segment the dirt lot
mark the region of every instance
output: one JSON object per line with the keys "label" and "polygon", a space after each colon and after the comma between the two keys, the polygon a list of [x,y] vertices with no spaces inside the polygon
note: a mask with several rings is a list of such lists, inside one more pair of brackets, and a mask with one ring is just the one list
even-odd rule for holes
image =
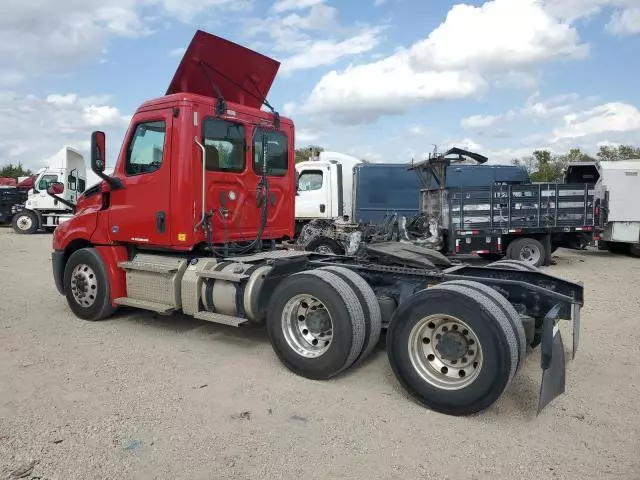
{"label": "dirt lot", "polygon": [[[567,390],[536,418],[535,410],[539,385],[539,352],[532,354],[504,397],[488,411],[470,418],[449,417],[426,410],[409,400],[395,381],[382,346],[367,363],[330,382],[314,382],[293,376],[278,362],[261,328],[235,329],[178,316],[164,317],[137,311],[127,311],[110,320],[92,323],[74,318],[55,289],[50,272],[50,235],[20,236],[0,228],[0,479],[22,464],[37,461],[28,478],[53,479],[236,479],[276,478],[519,479],[640,479],[640,399],[639,309],[640,260],[594,251],[580,253],[558,250],[555,265],[545,269],[553,274],[585,282],[586,294],[580,352],[568,366]],[[565,345],[570,349],[571,335],[565,327]]]}

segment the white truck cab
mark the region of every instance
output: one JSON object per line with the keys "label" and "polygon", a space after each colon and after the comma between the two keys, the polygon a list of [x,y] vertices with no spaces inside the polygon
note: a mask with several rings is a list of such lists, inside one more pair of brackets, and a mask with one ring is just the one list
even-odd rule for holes
{"label": "white truck cab", "polygon": [[66,205],[47,194],[47,189],[53,182],[62,182],[65,186],[64,192],[59,196],[64,200],[73,204],[77,203],[78,196],[86,189],[86,168],[82,154],[71,146],[66,146],[48,160],[48,166],[38,170],[33,184],[33,188],[29,190],[27,200],[22,208],[18,207],[13,219],[12,224],[15,231],[22,234],[31,234],[40,229],[50,230],[73,216],[73,211]]}
{"label": "white truck cab", "polygon": [[296,169],[299,176],[298,185],[298,190],[295,202],[295,212],[296,222],[304,223],[316,219],[336,219],[345,217],[352,218],[353,214],[353,185],[354,167],[362,163],[358,158],[337,152],[322,151],[317,159],[305,161],[296,164]]}

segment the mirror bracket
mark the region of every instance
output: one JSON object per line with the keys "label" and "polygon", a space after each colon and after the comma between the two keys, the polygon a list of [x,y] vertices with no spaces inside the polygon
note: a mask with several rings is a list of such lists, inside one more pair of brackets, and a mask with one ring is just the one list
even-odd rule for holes
{"label": "mirror bracket", "polygon": [[59,196],[53,192],[53,185],[58,184],[62,185],[64,189],[64,185],[60,182],[54,182],[46,189],[46,193],[53,198],[59,202],[70,208],[75,215],[76,211],[76,205],[69,201]]}

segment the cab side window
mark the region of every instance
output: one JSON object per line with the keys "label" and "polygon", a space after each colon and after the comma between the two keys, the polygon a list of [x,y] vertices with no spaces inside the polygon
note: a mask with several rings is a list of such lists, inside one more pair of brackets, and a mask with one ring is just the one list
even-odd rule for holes
{"label": "cab side window", "polygon": [[205,148],[206,156],[205,166],[207,171],[236,172],[242,172],[245,168],[246,163],[245,156],[245,129],[242,125],[224,120],[208,117],[203,120],[203,143]]}
{"label": "cab side window", "polygon": [[143,122],[137,125],[128,147],[126,156],[125,171],[126,175],[136,175],[154,172],[160,168],[162,164],[166,132],[166,125],[164,121],[153,121]]}
{"label": "cab side window", "polygon": [[[253,148],[254,152],[253,169],[257,174],[262,175],[263,169],[263,164],[266,160],[267,174],[271,176],[285,176],[288,169],[288,138],[283,132],[261,128],[257,128],[254,137],[254,141]],[[266,159],[264,158],[263,151],[263,145],[266,145]]]}
{"label": "cab side window", "polygon": [[57,182],[58,180],[58,176],[56,175],[44,175],[39,181],[37,189],[41,191],[46,191],[49,186],[53,183]]}

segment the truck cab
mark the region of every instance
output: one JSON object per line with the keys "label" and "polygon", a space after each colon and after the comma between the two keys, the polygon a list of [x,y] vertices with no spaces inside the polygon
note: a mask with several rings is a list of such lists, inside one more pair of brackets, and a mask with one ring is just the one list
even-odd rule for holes
{"label": "truck cab", "polygon": [[[73,216],[73,207],[77,202],[80,195],[84,192],[86,185],[86,169],[84,157],[79,151],[69,146],[65,146],[47,161],[49,165],[38,170],[34,176],[32,187],[28,190],[26,202],[14,206],[12,224],[15,231],[21,234],[31,234],[41,229],[51,230]],[[55,199],[47,193],[47,189],[54,183],[61,183],[65,185],[64,193]]]}
{"label": "truck cab", "polygon": [[296,166],[296,170],[299,176],[295,210],[295,219],[301,226],[311,220],[318,219],[336,219],[342,217],[352,217],[354,170],[356,166],[362,163],[358,158],[338,152],[322,151],[316,159],[300,162]]}
{"label": "truck cab", "polygon": [[[261,110],[278,68],[278,62],[247,49],[234,48],[217,37],[200,31],[191,42],[165,95],[142,104],[133,115],[111,175],[105,175],[105,135],[95,131],[92,140],[92,162],[99,158],[99,165],[92,164],[92,169],[104,180],[86,191],[78,203],[74,221],[57,229],[53,244],[70,236],[92,243],[128,245],[146,249],[188,251],[200,248],[217,253],[217,244],[224,244],[225,251],[243,251],[250,245],[293,237],[295,183],[293,122],[277,114]],[[224,76],[217,72],[226,61]]]}

